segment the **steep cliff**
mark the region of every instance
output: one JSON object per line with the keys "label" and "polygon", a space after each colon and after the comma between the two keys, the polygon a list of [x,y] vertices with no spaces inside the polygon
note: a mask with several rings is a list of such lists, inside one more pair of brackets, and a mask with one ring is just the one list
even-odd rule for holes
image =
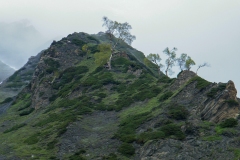
{"label": "steep cliff", "polygon": [[[112,60],[112,69],[110,70],[104,66],[95,63],[95,54],[99,52],[98,45],[104,43],[114,43],[115,39],[110,39],[103,33],[92,35],[84,33],[73,33],[57,42],[53,42],[50,47],[40,54],[29,82],[15,98],[6,100],[0,104],[0,158],[5,159],[109,159],[141,159],[145,160],[166,159],[230,159],[239,158],[239,137],[240,133],[238,124],[239,104],[236,96],[237,92],[232,81],[217,84],[206,81],[191,71],[180,72],[177,78],[171,79],[165,76],[158,76],[157,68],[148,68],[143,64],[144,54],[121,41],[114,52]],[[86,53],[81,47],[87,43],[90,52]]]}

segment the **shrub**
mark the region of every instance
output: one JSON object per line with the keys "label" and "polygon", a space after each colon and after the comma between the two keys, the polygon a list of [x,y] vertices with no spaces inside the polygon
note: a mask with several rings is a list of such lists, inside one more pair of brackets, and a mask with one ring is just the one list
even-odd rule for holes
{"label": "shrub", "polygon": [[119,152],[124,155],[127,156],[131,156],[135,154],[135,149],[132,145],[127,143],[123,143],[118,149],[118,153]]}
{"label": "shrub", "polygon": [[117,155],[115,153],[111,153],[107,156],[104,156],[102,160],[118,160]]}
{"label": "shrub", "polygon": [[69,160],[86,160],[83,156],[82,158],[82,154],[86,153],[87,152],[83,149],[80,150],[73,155],[69,157]]}
{"label": "shrub", "polygon": [[182,106],[172,106],[170,107],[169,108],[169,109],[168,113],[167,113],[169,117],[177,120],[185,120],[189,114],[188,110],[184,107]]}
{"label": "shrub", "polygon": [[24,143],[28,144],[29,145],[36,144],[39,140],[38,136],[39,138],[39,133],[35,133],[37,134],[34,134],[26,139],[25,141],[24,139]]}
{"label": "shrub", "polygon": [[165,93],[159,98],[159,102],[160,100],[161,102],[166,100],[170,98],[173,94],[173,92],[169,91]]}
{"label": "shrub", "polygon": [[19,129],[25,126],[27,124],[23,123],[22,124],[18,124],[14,126],[9,129],[6,130],[2,133],[7,133],[18,130]]}
{"label": "shrub", "polygon": [[14,98],[9,97],[7,98],[2,102],[0,104],[3,104],[8,103],[14,100],[12,99]]}
{"label": "shrub", "polygon": [[175,124],[170,124],[166,125],[160,128],[161,131],[165,133],[164,134],[167,136],[165,137],[174,136],[174,138],[181,140],[183,140],[185,137],[185,135],[181,130],[180,126],[179,126]]}
{"label": "shrub", "polygon": [[238,125],[238,121],[237,120],[233,118],[228,118],[230,119],[226,119],[223,123],[222,121],[219,125],[221,126],[219,127],[225,128],[229,128],[227,127],[231,128],[229,127],[234,127]]}
{"label": "shrub", "polygon": [[235,106],[240,104],[236,101],[234,100],[226,100],[225,103],[226,101],[229,105],[230,106]]}
{"label": "shrub", "polygon": [[87,44],[83,41],[78,39],[74,39],[70,42],[72,43],[80,47],[81,47],[85,44]]}
{"label": "shrub", "polygon": [[58,95],[51,95],[53,96],[49,97],[49,101],[51,102],[56,100],[58,97]]}
{"label": "shrub", "polygon": [[98,93],[97,96],[101,98],[104,98],[108,96],[104,93]]}
{"label": "shrub", "polygon": [[175,79],[172,79],[164,75],[160,78],[159,78],[158,82],[163,83],[170,83]]}
{"label": "shrub", "polygon": [[59,62],[54,60],[50,58],[46,59],[44,59],[45,64],[46,64],[50,67],[55,68],[59,68],[60,67],[60,63]]}
{"label": "shrub", "polygon": [[28,115],[34,111],[36,109],[33,108],[31,108],[27,110],[20,113],[19,115],[22,116]]}
{"label": "shrub", "polygon": [[144,143],[148,141],[149,140],[157,139],[161,139],[166,137],[163,131],[154,131],[152,132],[145,132],[140,134],[137,138],[137,142],[140,143]]}
{"label": "shrub", "polygon": [[58,139],[57,141],[56,139],[52,141],[47,144],[47,150],[55,149],[54,148],[57,143],[58,143]]}
{"label": "shrub", "polygon": [[114,135],[122,141],[125,142],[131,142],[135,141],[135,129],[145,121],[151,117],[150,113],[148,112],[144,112],[146,113],[142,113],[134,115],[130,117],[128,117],[121,121],[119,128],[116,134]]}
{"label": "shrub", "polygon": [[[30,107],[31,105],[31,101],[29,101],[24,104],[26,105],[20,106],[21,107],[17,110],[20,111]],[[15,102],[16,102],[16,101],[15,100]]]}

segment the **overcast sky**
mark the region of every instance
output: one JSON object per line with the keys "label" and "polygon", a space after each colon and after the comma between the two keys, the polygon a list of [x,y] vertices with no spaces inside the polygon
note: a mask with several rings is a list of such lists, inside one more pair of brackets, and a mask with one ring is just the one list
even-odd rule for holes
{"label": "overcast sky", "polygon": [[[239,74],[240,62],[240,53],[239,49],[240,43],[240,0],[146,0],[50,0],[0,0],[0,23],[7,25],[12,23],[27,22],[27,26],[31,26],[46,43],[48,40],[57,39],[60,37],[64,37],[71,33],[76,32],[97,33],[105,30],[102,26],[102,17],[106,16],[110,19],[122,22],[127,22],[132,25],[132,34],[136,35],[136,40],[132,43],[133,47],[147,54],[152,53],[159,53],[164,58],[162,51],[167,47],[171,48],[176,46],[178,49],[177,54],[186,53],[192,57],[198,65],[206,61],[212,65],[208,68],[203,68],[199,70],[199,75],[208,80],[214,82],[226,82],[229,80],[233,80],[240,93],[240,78]],[[4,41],[1,37],[3,31],[0,29],[0,41]],[[175,77],[178,72],[177,67],[175,70]],[[196,66],[192,68],[196,72]],[[35,55],[38,53],[31,53]]]}

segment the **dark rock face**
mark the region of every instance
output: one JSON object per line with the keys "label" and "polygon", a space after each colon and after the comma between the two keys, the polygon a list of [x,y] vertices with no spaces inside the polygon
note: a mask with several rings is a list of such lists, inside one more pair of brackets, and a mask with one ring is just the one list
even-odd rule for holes
{"label": "dark rock face", "polygon": [[[208,97],[207,95],[212,89],[216,88],[221,84],[210,83],[206,88],[200,89],[196,88],[197,83],[196,81],[188,84],[173,98],[175,103],[177,103],[185,105],[191,105],[190,110],[196,110],[196,114],[201,116],[202,120],[206,120],[217,123],[224,120],[228,118],[236,118],[238,115],[240,107],[240,105],[236,103],[236,105],[234,102],[238,102],[236,95],[237,95],[237,91],[233,82],[229,81],[226,86],[226,89],[217,92],[214,98]],[[172,90],[176,89],[175,90],[180,87],[185,83],[195,76],[196,76],[195,73],[187,71],[183,71],[185,72],[181,73],[174,83],[174,84],[170,86],[171,91]]]}
{"label": "dark rock face", "polygon": [[200,113],[202,118],[216,123],[226,119],[229,118],[235,118],[238,116],[240,105],[236,103],[237,104],[231,104],[231,102],[237,102],[237,96],[236,98],[237,92],[237,91],[233,82],[231,81],[229,81],[225,90],[222,92],[218,94],[217,98],[209,100],[206,101],[203,106],[199,109],[199,113]]}
{"label": "dark rock face", "polygon": [[[89,158],[94,159],[100,155],[103,156],[104,154],[107,155],[110,153],[113,153],[117,151],[118,145],[121,143],[117,139],[113,139],[114,134],[118,128],[116,124],[118,120],[116,112],[110,111],[112,112],[96,112],[90,115],[88,115],[84,116],[83,120],[75,122],[75,123],[69,126],[67,132],[62,136],[61,145],[59,146],[58,157],[63,160],[64,155],[67,154],[76,152],[79,148],[88,148],[88,154]],[[104,153],[101,151],[104,150]],[[98,117],[97,119],[94,117]]]}
{"label": "dark rock face", "polygon": [[225,160],[230,160],[234,159],[234,154],[230,152],[227,143],[229,142],[225,141],[221,142],[220,141],[216,142],[213,142],[199,141],[195,139],[191,139],[183,141],[179,141],[171,139],[167,139],[169,140],[154,141],[150,142],[145,145],[139,150],[138,154],[135,159],[138,160],[190,160],[203,159],[208,160],[212,159]]}

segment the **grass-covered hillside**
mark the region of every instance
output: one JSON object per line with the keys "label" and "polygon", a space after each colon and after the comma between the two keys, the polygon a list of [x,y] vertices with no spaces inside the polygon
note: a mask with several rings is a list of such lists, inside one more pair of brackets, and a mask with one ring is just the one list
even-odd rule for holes
{"label": "grass-covered hillside", "polygon": [[[67,159],[71,160],[98,159],[110,160],[125,159],[195,159],[199,157],[205,159],[240,158],[240,151],[237,147],[239,139],[238,120],[232,118],[230,114],[226,114],[218,119],[214,117],[217,113],[208,118],[209,113],[213,113],[212,106],[224,108],[230,112],[237,111],[238,105],[237,101],[228,97],[219,97],[230,84],[217,84],[211,83],[197,76],[192,72],[185,71],[179,75],[177,79],[171,79],[165,76],[158,76],[156,70],[146,67],[142,62],[144,54],[125,44],[120,44],[114,52],[111,70],[96,62],[96,54],[100,51],[98,46],[103,43],[110,42],[105,34],[91,35],[83,33],[75,33],[57,42],[53,42],[49,48],[43,52],[33,75],[31,82],[17,95],[16,99],[7,99],[0,104],[0,142],[0,159]],[[195,150],[189,152],[184,149],[186,144]],[[81,47],[88,44],[88,52]],[[208,104],[209,108],[203,108]],[[207,146],[209,150],[205,151]]]}

